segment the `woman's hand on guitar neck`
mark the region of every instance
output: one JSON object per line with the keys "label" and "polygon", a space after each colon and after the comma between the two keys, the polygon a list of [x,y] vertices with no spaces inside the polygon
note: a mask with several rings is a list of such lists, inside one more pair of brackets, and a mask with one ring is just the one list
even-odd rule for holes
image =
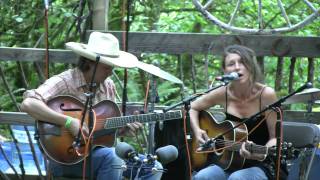
{"label": "woman's hand on guitar neck", "polygon": [[266,158],[266,154],[251,153],[249,150],[247,150],[245,146],[247,145],[245,144],[255,144],[251,141],[245,141],[247,142],[243,142],[241,146],[241,148],[239,152],[241,156],[247,159],[258,160],[258,161],[262,161]]}

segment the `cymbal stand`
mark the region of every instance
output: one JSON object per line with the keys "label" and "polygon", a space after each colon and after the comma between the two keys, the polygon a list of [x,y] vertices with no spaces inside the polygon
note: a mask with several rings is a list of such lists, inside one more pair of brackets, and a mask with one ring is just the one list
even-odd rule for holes
{"label": "cymbal stand", "polygon": [[306,109],[307,111],[307,118],[309,119],[308,122],[308,123],[312,123],[310,117],[311,115],[312,117],[312,108],[315,101],[315,98],[313,94],[311,94],[311,98],[307,103]]}
{"label": "cymbal stand", "polygon": [[[309,154],[311,153],[305,149],[303,153],[301,162],[299,175],[299,179],[304,180],[304,179],[308,179],[309,175],[314,159],[316,152],[318,148],[318,146],[314,146],[316,147],[313,147],[311,155],[309,161],[307,161],[307,157],[306,153]],[[311,96],[311,100],[308,101],[307,105],[306,109],[307,107],[308,120],[309,118],[308,122],[311,123],[310,115],[311,117],[312,115],[312,108],[315,101],[315,98],[312,93]],[[305,164],[308,163],[307,165]],[[302,172],[301,170],[302,167]]]}
{"label": "cymbal stand", "polygon": [[[154,112],[155,103],[159,102],[159,99],[157,91],[157,87],[156,80],[154,76],[150,74],[151,90],[151,94],[150,98],[151,106],[149,110],[148,111],[149,113]],[[149,122],[148,125],[149,132],[148,139],[148,146],[147,153],[149,154],[153,154],[154,152],[154,140],[155,126],[155,122]]]}

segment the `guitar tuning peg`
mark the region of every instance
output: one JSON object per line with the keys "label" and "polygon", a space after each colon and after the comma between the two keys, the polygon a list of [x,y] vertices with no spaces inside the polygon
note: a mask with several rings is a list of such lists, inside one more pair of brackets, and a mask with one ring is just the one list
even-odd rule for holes
{"label": "guitar tuning peg", "polygon": [[287,142],[283,142],[282,145],[284,147],[288,146],[287,145]]}

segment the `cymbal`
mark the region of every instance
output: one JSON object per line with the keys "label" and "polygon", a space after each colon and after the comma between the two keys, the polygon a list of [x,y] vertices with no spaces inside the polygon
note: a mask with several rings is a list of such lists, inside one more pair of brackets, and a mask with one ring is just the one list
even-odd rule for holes
{"label": "cymbal", "polygon": [[181,84],[183,84],[183,82],[179,79],[169,73],[162,70],[160,68],[153,65],[149,64],[139,61],[139,64],[138,62],[137,67],[151,74],[161,78],[165,79],[174,83]]}
{"label": "cymbal", "polygon": [[292,96],[286,100],[283,104],[303,103],[308,103],[313,102],[313,104],[316,100],[320,100],[320,89],[316,88],[308,88],[303,91]]}

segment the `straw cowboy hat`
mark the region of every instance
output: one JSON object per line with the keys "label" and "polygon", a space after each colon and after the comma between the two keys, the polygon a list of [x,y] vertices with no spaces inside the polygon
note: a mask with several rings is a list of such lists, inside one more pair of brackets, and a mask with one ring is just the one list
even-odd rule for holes
{"label": "straw cowboy hat", "polygon": [[136,67],[139,62],[136,56],[132,54],[119,50],[119,43],[117,38],[110,33],[92,32],[89,37],[88,44],[79,43],[75,42],[70,42],[66,43],[66,47],[74,52],[79,55],[87,58],[91,60],[95,61],[97,56],[100,55],[100,62],[111,66],[127,68],[131,68]]}

